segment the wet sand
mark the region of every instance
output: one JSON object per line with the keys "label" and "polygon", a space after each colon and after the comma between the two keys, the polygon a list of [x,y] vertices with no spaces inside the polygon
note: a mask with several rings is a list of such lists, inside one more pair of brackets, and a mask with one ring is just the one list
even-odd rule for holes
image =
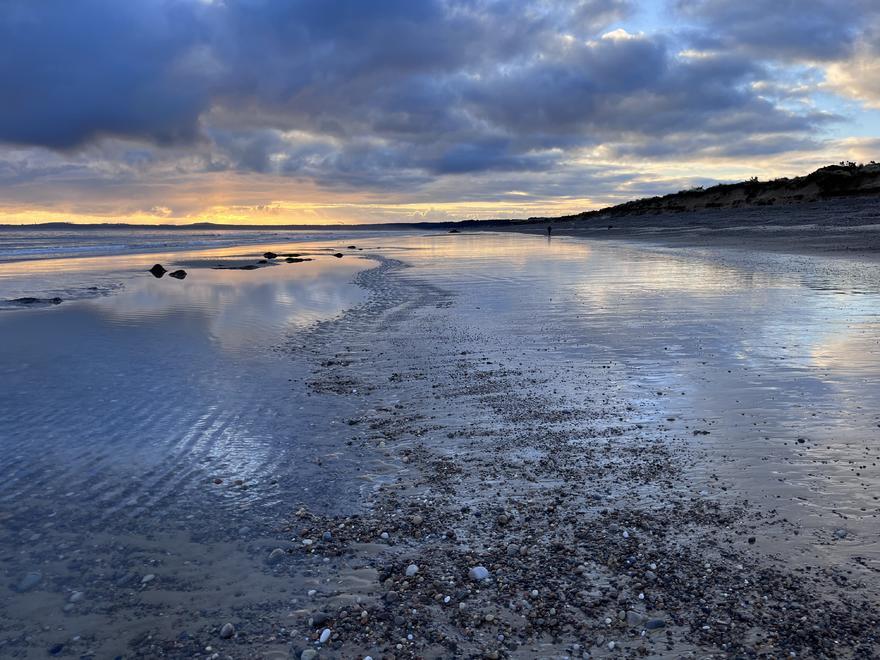
{"label": "wet sand", "polygon": [[823,201],[779,206],[759,206],[730,209],[714,209],[674,213],[654,213],[623,215],[610,214],[582,221],[574,221],[550,219],[533,225],[518,225],[507,230],[543,234],[548,224],[552,225],[556,235],[569,235],[591,240],[633,241],[684,247],[713,249],[720,247],[763,251],[770,250],[794,254],[857,255],[862,258],[877,259],[880,254],[880,201],[876,196],[828,199]]}
{"label": "wet sand", "polygon": [[[148,507],[130,539],[99,535],[71,559],[62,538],[54,556],[37,560],[42,583],[10,598],[3,620],[32,622],[16,637],[4,626],[4,654],[34,658],[61,643],[60,655],[79,656],[110,649],[126,657],[419,657],[872,657],[878,653],[878,414],[878,282],[871,262],[719,250],[683,251],[521,235],[400,237],[362,254],[378,265],[354,276],[367,297],[340,315],[291,332],[273,353],[277,372],[293,380],[293,394],[254,392],[262,415],[285,414],[298,426],[296,400],[312,415],[313,426],[295,461],[271,469],[289,484],[302,474],[315,490],[277,493],[269,518],[260,506],[194,512],[201,528],[157,529],[157,521],[177,519]],[[234,472],[201,471],[194,481],[219,498],[249,498],[276,485],[257,475],[236,485]],[[19,580],[29,564],[19,559],[33,529],[22,527],[4,538],[7,579]],[[260,443],[239,436],[241,465]],[[361,471],[336,469],[354,457]],[[52,526],[36,531],[59,543]],[[99,588],[113,569],[120,580]],[[63,610],[80,588],[86,595]]]}

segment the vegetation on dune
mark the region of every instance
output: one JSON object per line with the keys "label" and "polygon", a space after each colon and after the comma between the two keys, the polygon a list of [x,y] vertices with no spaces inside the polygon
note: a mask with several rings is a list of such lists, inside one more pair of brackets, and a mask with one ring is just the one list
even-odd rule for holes
{"label": "vegetation on dune", "polygon": [[[737,183],[721,183],[708,187],[697,187],[661,196],[635,200],[611,207],[560,217],[553,220],[577,220],[636,215],[691,211],[705,209],[784,205],[848,196],[861,196],[880,194],[880,165],[872,161],[867,164],[847,162],[826,166],[804,176],[761,181],[756,177]],[[547,218],[530,218],[531,221],[545,221]]]}

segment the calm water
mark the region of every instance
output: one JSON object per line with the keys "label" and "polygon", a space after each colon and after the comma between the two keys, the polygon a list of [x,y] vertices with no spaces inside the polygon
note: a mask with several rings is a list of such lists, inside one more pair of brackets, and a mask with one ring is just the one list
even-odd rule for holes
{"label": "calm water", "polygon": [[[351,279],[376,263],[365,258],[372,247],[413,265],[391,276],[427,280],[457,294],[451,313],[456,322],[567,368],[615,370],[618,396],[633,399],[635,416],[663,437],[686,438],[735,491],[790,512],[811,552],[838,562],[860,557],[879,567],[880,419],[880,266],[871,262],[721,250],[684,250],[506,234],[398,235],[262,243],[252,247],[214,246],[204,250],[0,263],[0,298],[61,295],[70,302],[37,310],[0,310],[0,442],[5,476],[0,484],[0,545],[9,589],[32,569],[44,575],[40,588],[16,596],[0,620],[0,638],[28,649],[24,623],[48,621],[55,639],[121,624],[154,626],[188,594],[186,607],[202,607],[213,591],[255,593],[258,602],[284,597],[285,586],[262,574],[262,548],[248,545],[302,502],[333,509],[356,506],[362,486],[359,470],[369,458],[346,446],[341,420],[351,413],[343,396],[328,405],[306,391],[307,366],[279,350],[297,330],[336,315],[366,298]],[[85,584],[136,582],[153,570],[179,585],[177,596],[162,591],[135,617],[111,597],[89,617],[63,611],[66,596]],[[316,260],[243,272],[190,267],[215,260],[254,259],[266,249],[309,253]],[[190,268],[187,280],[154,279],[144,271],[156,261]],[[349,241],[366,248],[336,260],[329,254]],[[716,488],[697,464],[693,477],[696,488]],[[214,582],[220,563],[239,579]],[[51,638],[39,637],[32,657],[40,657]],[[337,459],[319,468],[314,460],[331,452]],[[207,594],[191,593],[201,583],[211,584]],[[217,564],[195,571],[210,555]]]}

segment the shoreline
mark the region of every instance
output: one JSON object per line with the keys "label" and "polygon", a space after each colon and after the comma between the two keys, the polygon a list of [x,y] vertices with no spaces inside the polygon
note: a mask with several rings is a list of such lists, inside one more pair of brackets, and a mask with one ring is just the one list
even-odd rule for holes
{"label": "shoreline", "polygon": [[[880,618],[870,592],[832,567],[812,567],[805,574],[787,565],[786,558],[764,547],[764,536],[798,531],[766,510],[725,494],[730,484],[721,483],[711,492],[696,490],[687,473],[696,460],[683,438],[659,439],[643,426],[635,402],[615,399],[611,374],[548,371],[513,345],[456,327],[447,315],[456,302],[450,292],[406,279],[404,266],[389,263],[358,277],[376,296],[363,309],[320,327],[309,341],[315,391],[360,399],[361,416],[350,421],[354,443],[373,448],[396,467],[394,482],[376,489],[362,516],[324,517],[300,507],[284,532],[300,540],[285,551],[284,570],[307,574],[316,594],[293,618],[294,657],[444,657],[703,657],[706,653],[729,657],[869,657],[878,653]],[[594,404],[580,407],[558,392],[588,391]],[[235,638],[224,649],[249,653]]]}
{"label": "shoreline", "polygon": [[546,235],[546,226],[553,226],[553,236],[569,236],[602,241],[628,241],[686,248],[729,248],[806,255],[839,256],[880,260],[880,202],[876,197],[830,200],[786,206],[696,210],[676,213],[653,213],[603,216],[588,220],[557,220],[551,217],[540,223],[488,228],[487,231],[513,232]]}

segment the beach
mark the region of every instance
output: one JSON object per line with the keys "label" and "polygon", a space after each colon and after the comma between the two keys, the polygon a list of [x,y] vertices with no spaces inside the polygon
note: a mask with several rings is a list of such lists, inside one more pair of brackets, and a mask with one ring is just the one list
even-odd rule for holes
{"label": "beach", "polygon": [[[248,244],[188,245],[14,261],[0,265],[3,300],[64,298],[60,304],[10,305],[1,314],[5,478],[0,488],[6,596],[0,608],[0,655],[5,657],[274,658],[876,657],[880,650],[880,500],[880,264],[863,254],[763,250],[760,242],[736,245],[565,235],[551,237],[503,232],[259,237]],[[155,278],[146,271],[155,262],[187,270],[186,279]],[[286,263],[284,253],[312,260]]]}

